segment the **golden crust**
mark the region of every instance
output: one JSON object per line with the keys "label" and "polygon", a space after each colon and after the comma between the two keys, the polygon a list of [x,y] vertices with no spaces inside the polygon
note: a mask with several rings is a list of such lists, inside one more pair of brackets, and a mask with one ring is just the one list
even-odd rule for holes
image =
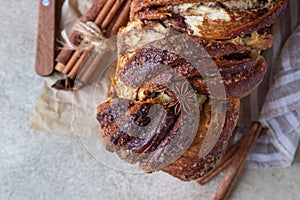
{"label": "golden crust", "polygon": [[[161,6],[176,5],[186,3],[194,3],[207,2],[211,2],[211,0],[133,0],[131,6],[131,16],[133,16],[137,13],[145,9],[146,8],[154,6]],[[214,0],[214,2],[224,2],[229,0]]]}
{"label": "golden crust", "polygon": [[[177,31],[171,31],[163,26],[161,23],[154,21],[149,21],[142,23],[129,23],[130,29],[126,28],[121,30],[118,36],[118,48],[120,57],[142,48],[155,48],[159,47],[167,50],[171,50],[178,54],[183,54],[185,55],[190,52],[200,57],[203,56],[209,56],[213,58],[218,58],[227,55],[246,52],[252,50],[261,51],[270,48],[273,42],[273,37],[269,29],[264,29],[257,32],[256,31],[244,37],[237,37],[226,40],[215,40],[203,38],[196,36],[191,37],[186,33],[181,33]],[[207,52],[203,52],[204,49]]]}
{"label": "golden crust", "polygon": [[253,53],[249,58],[243,60],[223,61],[216,61],[216,65],[217,65],[220,71],[220,75],[211,77],[197,77],[192,79],[190,83],[198,92],[205,95],[212,96],[219,99],[223,98],[224,90],[225,88],[226,98],[242,98],[250,94],[262,81],[267,68],[266,62],[264,58],[257,54]]}
{"label": "golden crust", "polygon": [[[203,37],[208,38],[222,39],[231,38],[252,33],[253,31],[257,31],[272,25],[283,13],[287,5],[288,0],[281,0],[276,3],[270,10],[261,16],[259,13],[255,14],[251,13],[250,16],[248,12],[243,12],[239,13],[238,17],[234,16],[234,13],[231,14],[232,19],[230,22],[226,22],[220,25],[218,22],[210,22],[205,24],[201,26],[201,29],[204,30],[201,34]],[[218,27],[212,29],[210,27]],[[239,21],[239,18],[244,19]]]}
{"label": "golden crust", "polygon": [[[243,36],[251,33],[265,28],[272,25],[283,13],[287,5],[288,0],[278,0],[273,2],[271,6],[266,8],[242,9],[233,9],[225,8],[223,12],[226,13],[228,20],[214,19],[202,19],[201,24],[197,24],[198,33],[188,27],[186,31],[188,31],[190,35],[197,35],[197,36],[209,39],[226,39],[233,38],[239,36]],[[169,10],[165,7],[159,7],[161,6],[174,4],[176,5],[184,2],[181,1],[175,1],[170,4],[164,1],[145,1],[141,4],[145,6],[143,12],[133,12],[132,17],[133,19],[146,20],[166,20],[167,23],[170,23],[170,18],[178,18],[178,15],[185,17],[185,13],[175,13]],[[153,9],[148,8],[155,5],[161,5],[157,8]],[[132,3],[134,9],[136,3],[134,2]],[[198,1],[195,3],[204,2],[206,1]],[[136,10],[141,11],[142,7]],[[184,1],[185,4],[190,1]],[[192,15],[193,18],[198,15]]]}
{"label": "golden crust", "polygon": [[[244,54],[232,55],[228,57],[223,57],[215,61],[211,59],[200,57],[192,64],[183,58],[171,52],[165,50],[149,48],[144,48],[138,50],[131,54],[129,58],[124,59],[120,64],[120,69],[116,75],[117,79],[129,87],[136,88],[143,87],[150,82],[163,85],[168,85],[179,75],[187,78],[192,86],[198,93],[219,99],[230,98],[241,98],[246,96],[252,92],[262,81],[267,68],[266,63],[264,58],[258,54],[253,52]],[[159,75],[161,74],[171,75],[162,79]],[[166,67],[161,67],[162,65]],[[162,81],[161,83],[158,79]]]}
{"label": "golden crust", "polygon": [[[210,170],[215,167],[216,163],[220,160],[224,153],[227,147],[228,141],[231,136],[234,129],[237,123],[239,111],[239,100],[235,99],[220,103],[226,106],[225,123],[223,124],[219,118],[215,119],[215,120],[211,118],[212,114],[211,103],[207,103],[204,107],[203,113],[201,111],[200,122],[198,132],[192,144],[181,157],[166,167],[161,170],[166,172],[173,176],[185,181],[195,180],[199,178],[205,174]],[[210,131],[209,129],[212,124],[216,125],[215,129],[213,129],[218,131]],[[201,153],[206,150],[210,152],[205,153]],[[221,133],[219,134],[218,132],[221,128]],[[210,139],[205,139],[206,137],[210,137]]]}

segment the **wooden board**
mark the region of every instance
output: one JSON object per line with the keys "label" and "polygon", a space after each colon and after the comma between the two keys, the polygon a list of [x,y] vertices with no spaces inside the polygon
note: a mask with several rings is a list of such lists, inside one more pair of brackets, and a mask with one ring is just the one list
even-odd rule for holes
{"label": "wooden board", "polygon": [[39,0],[39,9],[38,32],[37,39],[36,54],[36,58],[35,67],[36,73],[42,76],[48,76],[52,74],[54,70],[55,48],[55,32],[56,22],[55,18],[56,14],[55,12],[56,8],[56,0]]}

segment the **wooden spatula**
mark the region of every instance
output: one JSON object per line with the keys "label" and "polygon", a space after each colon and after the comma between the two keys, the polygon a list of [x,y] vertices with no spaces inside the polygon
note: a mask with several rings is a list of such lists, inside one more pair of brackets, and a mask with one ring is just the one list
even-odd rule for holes
{"label": "wooden spatula", "polygon": [[35,67],[36,73],[42,76],[48,76],[52,74],[54,70],[55,48],[55,7],[56,9],[55,1],[57,0],[39,0],[39,9],[38,32],[37,39],[36,56],[36,60]]}

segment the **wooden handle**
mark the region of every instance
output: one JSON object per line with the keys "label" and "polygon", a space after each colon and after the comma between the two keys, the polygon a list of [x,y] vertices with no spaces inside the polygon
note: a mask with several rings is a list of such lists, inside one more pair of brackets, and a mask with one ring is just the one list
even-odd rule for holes
{"label": "wooden handle", "polygon": [[48,76],[52,74],[54,70],[55,48],[55,1],[57,0],[39,0],[39,9],[38,32],[37,39],[36,56],[36,60],[35,67],[36,73],[42,76]]}

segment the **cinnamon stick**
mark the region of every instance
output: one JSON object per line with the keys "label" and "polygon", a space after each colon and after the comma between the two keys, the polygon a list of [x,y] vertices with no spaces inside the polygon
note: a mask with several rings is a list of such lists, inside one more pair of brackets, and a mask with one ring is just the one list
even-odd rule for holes
{"label": "cinnamon stick", "polygon": [[120,27],[125,26],[129,20],[129,14],[130,10],[131,0],[127,0],[126,3],[123,8],[120,12],[121,13],[117,15],[116,20],[112,23],[110,25],[107,30],[109,36],[112,36],[117,34]]}
{"label": "cinnamon stick", "polygon": [[126,0],[117,0],[114,4],[111,9],[108,13],[101,25],[102,26],[100,26],[102,30],[105,30],[111,22],[112,22],[120,8],[124,2]]}
{"label": "cinnamon stick", "polygon": [[[93,5],[81,19],[82,22],[93,21],[95,20],[98,15],[100,11],[103,7],[106,2],[106,0],[97,0]],[[70,50],[68,46],[66,45],[65,44],[63,48],[60,52],[56,58],[56,61],[61,64],[57,64],[55,68],[59,71],[61,71],[63,67],[63,65],[66,65],[71,58],[73,54],[75,51],[74,50]],[[77,32],[73,32],[70,37],[70,41],[76,45],[79,45],[81,41],[80,34]]]}
{"label": "cinnamon stick", "polygon": [[246,139],[242,142],[240,147],[236,154],[235,154],[233,159],[232,164],[229,169],[220,185],[218,190],[214,197],[214,200],[227,200],[239,175],[248,156],[257,140],[264,130],[260,124],[261,123],[255,122],[253,122],[247,134],[247,139]]}
{"label": "cinnamon stick", "polygon": [[[105,21],[110,24],[113,24],[119,28],[122,24],[126,23],[128,20],[129,16],[130,0],[127,0],[127,1],[124,8],[120,10],[121,4],[125,1],[122,1],[118,0],[114,5],[118,4],[118,6],[117,7],[113,6],[113,9],[108,12],[114,14],[110,16],[116,15],[114,13],[118,13],[117,18],[116,16],[114,20],[116,20],[120,18],[124,19],[119,21],[118,23],[112,23],[115,21],[108,21],[112,19],[111,17],[105,18]],[[82,83],[87,83],[93,81],[89,79],[91,79],[92,75],[97,73],[97,69],[94,67],[98,67],[100,66],[95,66],[94,62],[88,66],[84,67],[87,69],[82,69],[79,76],[78,77]],[[70,78],[76,76],[74,73],[79,71],[78,67],[82,64],[85,59],[86,61],[87,56],[89,56],[89,52],[84,52],[80,57],[78,60],[81,62],[75,64],[76,66],[72,73],[71,71],[69,76]],[[100,12],[97,18],[95,23],[97,24],[102,21],[105,16],[102,14],[107,12],[104,10],[111,7],[110,5],[106,6],[106,4]],[[101,61],[99,61],[99,60],[104,58],[105,57],[101,56],[96,59],[96,63]],[[117,8],[118,8],[119,10],[113,10]],[[113,1],[114,0],[110,1],[113,2]],[[125,15],[125,20],[124,18]]]}
{"label": "cinnamon stick", "polygon": [[[85,64],[81,66],[76,76],[76,80],[74,86],[73,85],[73,90],[77,90],[79,89],[86,84],[90,84],[90,80],[83,80],[83,76],[87,76],[85,75],[88,74],[91,69],[92,65],[91,66],[92,61],[93,61],[98,57],[96,53],[93,50],[88,56],[86,60],[85,59]],[[99,58],[102,59],[103,57]]]}
{"label": "cinnamon stick", "polygon": [[109,61],[106,59],[105,58],[105,57],[109,57],[110,52],[106,51],[105,51],[98,55],[95,51],[94,54],[98,56],[96,56],[92,59],[90,61],[92,62],[87,63],[86,66],[87,69],[77,78],[83,83],[89,83],[89,84],[94,80],[90,80],[93,75],[96,74],[100,74],[102,69],[105,70],[104,67],[105,66],[107,66]]}
{"label": "cinnamon stick", "polygon": [[[95,22],[98,26],[102,28],[102,31],[106,31],[106,35],[109,36],[115,35],[120,27],[126,25],[129,19],[129,13],[131,0],[108,0],[101,6],[103,7],[98,6],[99,11],[97,16],[95,18]],[[80,46],[79,50],[73,51],[71,56],[67,55],[68,60],[65,65],[59,62],[57,65],[57,69],[68,76],[69,78],[74,79],[78,77],[82,84],[85,84],[92,81],[89,79],[91,79],[98,69],[96,69],[100,66],[95,66],[94,62],[90,65],[92,66],[86,65],[85,69],[80,69],[82,64],[85,62],[91,51],[80,52]],[[99,59],[105,59],[101,56],[96,58],[96,62],[99,62]],[[87,16],[81,20],[83,21],[87,20]],[[78,76],[79,69],[81,74]],[[82,47],[82,41],[80,45]],[[103,29],[107,28],[107,30]]]}
{"label": "cinnamon stick", "polygon": [[95,20],[95,22],[100,28],[102,23],[103,22],[107,15],[108,14],[115,3],[116,0],[107,0],[107,1],[103,8],[100,12]]}
{"label": "cinnamon stick", "polygon": [[107,1],[108,0],[96,0],[96,1],[83,17],[81,18],[81,22],[84,22],[85,23],[89,21],[95,21],[102,9],[102,7],[103,9],[105,5]]}
{"label": "cinnamon stick", "polygon": [[90,50],[86,50],[86,52],[85,50],[77,61],[73,68],[71,70],[68,74],[68,77],[71,79],[75,79],[76,76],[81,66],[88,56],[90,52]]}
{"label": "cinnamon stick", "polygon": [[[59,63],[66,65],[67,63],[70,59],[75,51],[70,49],[68,46],[69,45],[64,45],[63,49],[62,49],[58,55],[55,60]],[[78,45],[79,45],[81,41],[81,37],[79,33],[77,32],[73,32],[70,37],[69,39],[73,44]]]}
{"label": "cinnamon stick", "polygon": [[58,62],[55,67],[55,68],[57,71],[62,72],[63,68],[64,70],[65,65],[63,63],[59,62]]}
{"label": "cinnamon stick", "polygon": [[[87,58],[88,54],[89,53],[85,51],[83,52],[80,51],[80,47],[81,47],[87,43],[86,41],[82,41],[79,47],[73,54],[66,66],[62,71],[62,73],[66,74],[70,73],[69,72],[72,74],[68,76],[77,76],[73,73],[78,72],[79,69],[77,69],[78,65],[80,68],[80,63],[82,64],[85,59]],[[99,7],[96,7],[101,9],[98,13],[97,17],[93,17],[97,19],[96,20],[95,23],[98,24],[98,23],[103,21],[107,13],[112,6],[115,1],[116,0],[109,0],[105,3],[104,3],[102,7],[98,6]],[[70,71],[73,69],[76,64],[76,69],[73,70],[73,72],[70,72]],[[77,65],[77,61],[80,61],[79,65],[78,63]],[[87,19],[87,16],[86,18],[83,19]],[[93,10],[92,8],[91,10]],[[90,17],[89,19],[91,19]]]}
{"label": "cinnamon stick", "polygon": [[80,57],[81,53],[82,53],[80,49],[79,51],[80,48],[84,48],[82,47],[88,43],[84,41],[79,45],[79,47],[74,53],[69,61],[65,67],[62,71],[62,73],[67,74],[73,67],[77,61]]}
{"label": "cinnamon stick", "polygon": [[120,14],[122,10],[119,10],[116,17],[115,17],[107,28],[107,29],[105,33],[107,37],[110,37],[115,35],[116,34],[112,34],[112,28],[116,22],[118,18],[118,17]]}

